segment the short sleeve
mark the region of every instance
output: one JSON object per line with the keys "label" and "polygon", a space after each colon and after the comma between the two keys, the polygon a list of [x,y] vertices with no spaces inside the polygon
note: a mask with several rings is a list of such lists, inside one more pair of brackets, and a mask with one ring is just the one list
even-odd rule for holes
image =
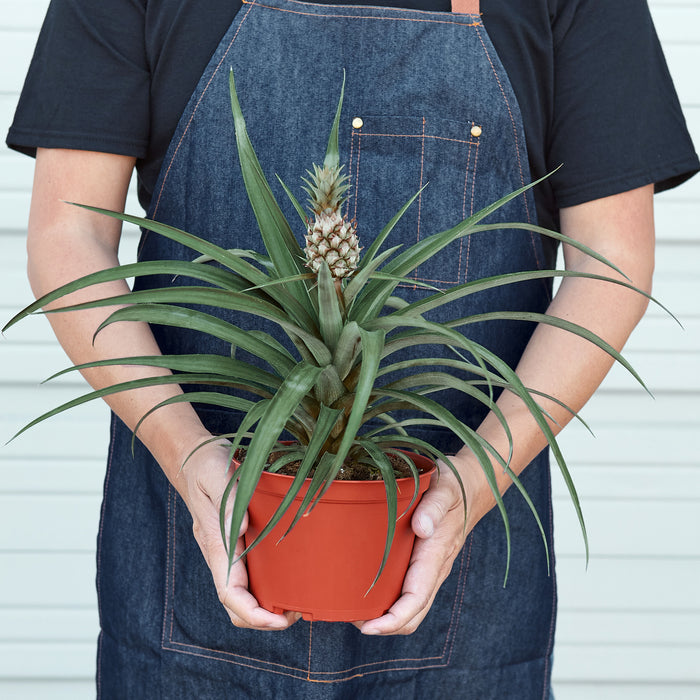
{"label": "short sleeve", "polygon": [[149,74],[144,43],[144,0],[51,0],[7,139],[10,148],[33,155],[37,147],[94,150],[143,158],[147,152],[149,133]]}
{"label": "short sleeve", "polygon": [[559,5],[567,8],[558,14],[553,25],[554,49],[554,105],[547,165],[550,170],[562,164],[552,181],[557,207],[566,207],[654,183],[658,192],[676,185],[698,172],[698,162],[650,14],[646,0],[560,0]]}

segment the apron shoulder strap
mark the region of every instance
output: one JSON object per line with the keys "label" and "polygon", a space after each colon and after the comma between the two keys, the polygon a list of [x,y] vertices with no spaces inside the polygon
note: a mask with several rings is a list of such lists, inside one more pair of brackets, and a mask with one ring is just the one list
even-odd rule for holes
{"label": "apron shoulder strap", "polygon": [[469,14],[478,15],[480,10],[479,5],[479,0],[451,0],[452,13]]}

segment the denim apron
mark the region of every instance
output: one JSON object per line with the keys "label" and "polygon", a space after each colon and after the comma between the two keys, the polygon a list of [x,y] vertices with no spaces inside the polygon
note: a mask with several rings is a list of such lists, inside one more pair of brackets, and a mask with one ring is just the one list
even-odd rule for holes
{"label": "denim apron", "polygon": [[[228,89],[228,70],[232,66],[250,136],[269,181],[276,187],[275,172],[302,198],[299,179],[314,161],[321,163],[345,68],[348,73],[339,148],[352,182],[348,205],[364,247],[410,196],[429,183],[386,245],[409,244],[451,225],[530,180],[520,113],[511,86],[478,14],[478,1],[467,0],[451,14],[374,7],[317,5],[293,0],[246,0],[211,60],[182,117],[161,170],[149,216],[206,237],[222,246],[262,250],[259,233],[245,194],[237,160]],[[101,626],[98,656],[98,695],[107,699],[328,698],[426,700],[448,696],[478,700],[539,700],[550,697],[551,660],[556,609],[555,577],[548,574],[544,548],[536,524],[521,496],[512,488],[504,497],[511,521],[513,553],[507,586],[503,586],[506,557],[504,529],[497,511],[487,515],[470,535],[424,622],[412,636],[364,637],[350,624],[300,621],[282,633],[235,629],[218,601],[211,577],[194,539],[187,509],[140,442],[132,458],[130,432],[114,417],[98,545],[98,586]],[[499,272],[541,267],[543,256],[539,239],[525,231],[503,231],[465,238],[417,270],[416,279],[443,288]],[[458,315],[495,308],[545,310],[550,297],[549,286],[538,282],[490,291],[461,305]],[[533,327],[506,321],[467,327],[468,333],[516,365]],[[548,458],[544,452],[524,471],[523,480],[540,513],[553,550]],[[229,348],[191,332],[156,326],[153,330],[164,353],[229,352]],[[193,258],[193,253],[154,234],[143,234],[139,258]],[[530,192],[513,201],[490,220],[534,222],[535,208]],[[203,409],[200,415],[211,432],[231,431],[231,415]],[[448,451],[461,447],[446,430],[430,429],[418,434]],[[448,397],[461,418],[476,427],[483,417],[483,409]],[[299,219],[277,186],[278,199],[294,227]],[[399,292],[409,300],[424,292],[408,286]],[[163,279],[139,280],[138,288],[162,285]]]}

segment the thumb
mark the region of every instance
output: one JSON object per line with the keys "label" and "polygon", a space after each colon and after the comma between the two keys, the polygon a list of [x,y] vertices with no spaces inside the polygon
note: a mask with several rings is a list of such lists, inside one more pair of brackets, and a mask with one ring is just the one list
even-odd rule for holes
{"label": "thumb", "polygon": [[418,538],[425,539],[432,536],[454,504],[454,491],[450,482],[451,473],[447,467],[438,463],[439,478],[437,472],[433,476],[429,488],[423,496],[415,510],[412,519],[412,529]]}

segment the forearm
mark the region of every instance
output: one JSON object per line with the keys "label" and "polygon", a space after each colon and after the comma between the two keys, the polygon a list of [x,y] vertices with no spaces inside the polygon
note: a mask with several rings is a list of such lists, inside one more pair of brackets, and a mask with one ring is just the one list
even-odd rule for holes
{"label": "forearm", "polygon": [[[653,221],[650,189],[646,188],[618,201],[592,203],[565,213],[561,223],[566,234],[585,238],[586,243],[620,267],[634,285],[646,292],[650,292],[653,267]],[[574,411],[579,411],[598,387],[614,362],[611,356],[588,341],[564,330],[540,323],[535,330],[517,367],[517,373],[525,386],[555,397]],[[619,285],[582,278],[569,277],[564,279],[547,313],[587,328],[620,350],[643,315],[647,305],[646,297]],[[513,439],[512,471],[519,474],[547,444],[547,439],[523,402],[511,393],[504,392],[497,402],[509,425]],[[463,476],[468,483],[472,525],[495,505],[495,500],[473,455],[466,448],[459,453]],[[510,445],[500,422],[492,412],[479,428],[479,433],[507,457]],[[568,269],[599,274],[619,279],[624,279],[609,268],[569,249],[566,256]],[[555,435],[572,419],[572,413],[555,402],[535,396],[536,400],[553,419],[547,421]],[[501,493],[509,487],[511,480],[498,465],[493,463]],[[625,213],[625,204],[632,209]]]}
{"label": "forearm", "polygon": [[[74,365],[114,358],[160,354],[160,350],[147,323],[120,323],[108,326],[93,339],[96,330],[115,308],[111,307],[75,312],[47,314],[55,334]],[[162,408],[154,412],[139,427],[138,437],[151,452],[174,484],[184,458],[195,445],[208,435],[190,404],[181,403]],[[31,259],[30,277],[35,294],[39,296],[70,280],[117,264],[117,258],[106,252],[79,245],[79,241],[64,235],[56,240],[72,252],[69,261],[63,260],[59,271],[51,262],[58,259],[49,245]],[[129,428],[134,429],[139,420],[156,404],[182,392],[178,385],[168,385],[117,393],[107,396],[104,400]],[[136,379],[165,374],[167,370],[132,365],[116,365],[85,370],[83,374],[92,387],[97,389]],[[124,282],[113,282],[54,303],[51,308],[94,298],[118,295],[129,292],[128,287]]]}
{"label": "forearm", "polygon": [[[35,295],[39,297],[66,283],[93,272],[116,266],[121,227],[117,220],[64,204],[61,200],[85,203],[112,210],[123,210],[129,181],[135,162],[133,158],[111,154],[53,149],[38,149],[28,235],[28,273]],[[298,618],[294,613],[279,615],[263,610],[247,589],[247,573],[244,561],[237,561],[231,569],[219,522],[221,498],[232,475],[228,446],[216,440],[197,452],[182,470],[183,462],[193,449],[211,436],[201,423],[191,404],[184,402],[165,406],[153,412],[139,427],[138,437],[150,451],[183,499],[192,518],[193,532],[212,574],[218,595],[233,623],[238,626],[260,629],[285,629]],[[95,336],[95,332],[114,309],[115,307],[47,314],[56,334],[73,363],[80,364],[112,359],[161,354],[149,325],[135,322],[121,322],[107,326]],[[107,397],[107,403],[132,430],[150,409],[169,398],[182,395],[182,390],[174,384],[121,392]],[[144,377],[164,375],[166,370],[130,365],[116,365],[87,369],[84,374],[93,387],[100,388]],[[126,282],[119,281],[85,289],[61,300],[59,306],[128,293]],[[242,536],[235,545],[239,554],[244,547]]]}
{"label": "forearm", "polygon": [[[34,293],[38,297],[74,279],[118,264],[117,253],[120,229],[116,221],[61,203],[61,198],[87,202],[113,209],[122,209],[131,165],[129,161],[118,160],[115,168],[113,157],[105,156],[116,173],[114,188],[104,186],[95,191],[84,185],[71,187],[65,185],[81,167],[93,170],[91,180],[100,178],[101,160],[95,157],[86,162],[86,154],[42,152],[38,159],[28,238],[28,274]],[[122,357],[160,354],[160,350],[147,323],[121,323],[108,326],[94,337],[96,330],[115,308],[47,314],[56,335],[73,363],[78,364]],[[208,435],[190,404],[183,403],[165,407],[156,411],[140,426],[138,435],[176,486],[182,461],[197,444]],[[182,392],[176,384],[113,394],[105,399],[112,409],[132,429],[153,406]],[[167,373],[166,370],[135,366],[117,365],[86,370],[82,373],[95,389],[134,379]],[[52,304],[50,308],[129,292],[126,282],[118,281],[89,288]]]}

